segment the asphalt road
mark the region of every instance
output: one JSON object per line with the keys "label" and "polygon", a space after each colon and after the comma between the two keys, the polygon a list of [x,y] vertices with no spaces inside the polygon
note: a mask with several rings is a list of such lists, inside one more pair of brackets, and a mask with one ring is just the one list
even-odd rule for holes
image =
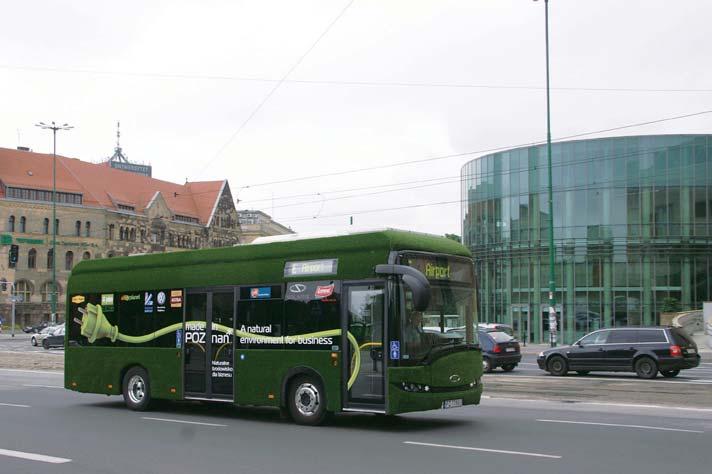
{"label": "asphalt road", "polygon": [[522,362],[513,372],[505,373],[499,369],[484,377],[485,389],[487,393],[519,398],[535,398],[564,401],[580,401],[658,404],[693,407],[712,407],[712,358],[706,352],[699,367],[682,371],[677,377],[668,379],[660,376],[653,380],[641,380],[632,372],[594,372],[582,377],[573,372],[564,377],[552,376],[538,368],[535,354],[524,354]]}
{"label": "asphalt road", "polygon": [[572,403],[502,399],[490,394],[480,406],[405,415],[395,418],[366,415],[338,415],[329,426],[313,428],[297,426],[279,418],[277,411],[262,409],[238,409],[228,405],[173,403],[151,412],[141,413],[127,411],[119,397],[79,394],[63,390],[61,373],[0,370],[0,471],[4,474],[27,473],[77,474],[90,473],[258,473],[262,474],[361,473],[569,473],[617,473],[708,472],[712,439],[712,409],[643,407],[618,404]]}

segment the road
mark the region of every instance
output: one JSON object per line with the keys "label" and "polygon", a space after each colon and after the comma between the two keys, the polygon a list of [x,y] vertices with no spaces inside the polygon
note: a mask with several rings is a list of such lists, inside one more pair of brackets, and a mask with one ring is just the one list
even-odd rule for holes
{"label": "road", "polygon": [[700,367],[682,371],[677,377],[669,379],[659,376],[653,380],[640,380],[633,372],[595,372],[585,376],[580,376],[573,372],[564,377],[555,377],[539,369],[536,363],[536,354],[523,354],[522,362],[512,373],[505,373],[498,369],[484,377],[485,390],[489,393],[519,398],[538,398],[563,401],[588,401],[675,405],[693,407],[712,407],[712,358],[708,353],[704,355]]}
{"label": "road", "polygon": [[[706,472],[710,466],[709,448],[712,444],[712,409],[682,407],[650,408],[620,404],[567,403],[533,400],[512,400],[489,395],[480,406],[405,415],[395,418],[366,415],[339,415],[327,426],[314,428],[297,426],[280,419],[276,410],[238,409],[228,405],[181,403],[168,404],[156,411],[141,413],[127,411],[119,397],[79,394],[62,389],[62,373],[0,369],[0,471],[4,474],[27,473],[77,474],[92,473],[209,473],[230,472],[251,474],[374,473],[572,473],[615,473]],[[529,377],[523,373],[506,377]]]}

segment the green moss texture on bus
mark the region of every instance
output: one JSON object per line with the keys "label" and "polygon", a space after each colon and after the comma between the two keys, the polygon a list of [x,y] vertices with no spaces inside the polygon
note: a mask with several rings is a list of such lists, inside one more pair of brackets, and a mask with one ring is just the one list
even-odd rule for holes
{"label": "green moss texture on bus", "polygon": [[109,347],[70,347],[65,349],[65,357],[67,361],[80,360],[85,362],[72,364],[71,368],[65,369],[65,388],[88,393],[101,393],[115,395],[121,395],[123,370],[130,366],[141,365],[148,371],[151,384],[151,396],[160,399],[177,399],[182,398],[182,372],[181,349],[151,348],[145,348],[117,349]]}
{"label": "green moss texture on bus", "polygon": [[429,366],[393,367],[388,369],[390,389],[388,410],[390,414],[402,413],[411,411],[441,408],[443,394],[426,392],[420,393],[405,392],[400,389],[401,382],[420,384],[441,388],[456,388],[464,385],[464,390],[456,392],[448,392],[448,397],[453,399],[462,398],[465,405],[479,403],[482,391],[482,384],[470,389],[464,381],[479,380],[482,374],[482,356],[480,351],[467,351],[453,354],[437,360]]}
{"label": "green moss texture on bus", "polygon": [[386,263],[390,250],[409,250],[434,252],[465,256],[470,256],[469,249],[451,240],[425,234],[392,230],[294,241],[232,247],[83,261],[74,268],[67,289],[68,294],[92,291],[130,291],[148,288],[173,287],[198,287],[224,285],[277,283],[284,279],[284,265],[286,261],[331,258],[338,258],[338,273],[333,278],[341,280],[375,277],[374,268],[376,264]]}

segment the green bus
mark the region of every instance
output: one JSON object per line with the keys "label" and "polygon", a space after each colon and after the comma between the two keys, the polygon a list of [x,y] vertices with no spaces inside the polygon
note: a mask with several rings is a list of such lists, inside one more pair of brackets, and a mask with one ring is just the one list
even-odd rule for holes
{"label": "green bus", "polygon": [[269,406],[279,408],[299,424],[320,424],[327,413],[350,411],[391,414],[478,404],[481,396],[482,355],[476,340],[477,308],[473,262],[467,248],[451,240],[432,235],[388,229],[309,238],[296,235],[262,238],[250,244],[232,247],[83,261],[73,269],[67,287],[65,362],[65,387],[73,391],[123,396],[129,409],[146,410],[154,399],[228,402],[241,406]]}

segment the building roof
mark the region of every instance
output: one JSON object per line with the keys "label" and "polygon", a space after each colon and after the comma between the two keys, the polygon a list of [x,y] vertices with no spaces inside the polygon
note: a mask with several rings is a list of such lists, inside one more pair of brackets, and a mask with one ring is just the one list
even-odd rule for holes
{"label": "building roof", "polygon": [[[108,209],[119,209],[118,204],[134,207],[136,213],[143,213],[159,192],[167,205],[174,214],[195,218],[203,225],[208,224],[226,180],[177,184],[117,169],[101,164],[88,163],[77,159],[57,155],[56,178],[56,188],[58,192],[74,193],[83,195],[82,201],[84,205],[102,207]],[[0,148],[0,180],[7,186],[43,190],[52,190],[52,155],[4,148]],[[4,192],[0,191],[0,197],[4,197]]]}

